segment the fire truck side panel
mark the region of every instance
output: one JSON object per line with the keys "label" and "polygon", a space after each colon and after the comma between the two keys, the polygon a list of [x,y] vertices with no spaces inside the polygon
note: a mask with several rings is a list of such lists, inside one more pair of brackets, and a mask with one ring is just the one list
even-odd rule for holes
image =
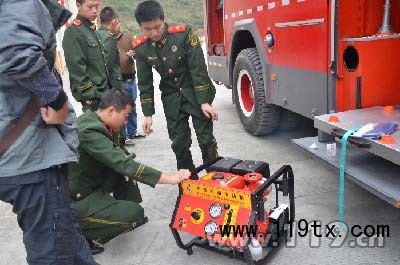
{"label": "fire truck side panel", "polygon": [[[338,26],[339,30],[338,45],[338,77],[336,82],[337,92],[336,96],[337,106],[337,111],[342,111],[375,106],[395,105],[399,103],[400,93],[399,84],[400,78],[396,70],[400,68],[400,34],[395,34],[388,36],[382,36],[376,35],[382,23],[382,19],[384,0],[370,1],[365,0],[363,1],[340,1],[338,8]],[[394,32],[400,32],[400,13],[396,11],[400,9],[400,1],[392,1],[391,12],[391,24]]]}
{"label": "fire truck side panel", "polygon": [[[275,36],[276,42],[276,52],[273,48],[270,53],[265,46],[259,52],[267,53],[270,63],[296,68],[312,70],[322,72],[327,72],[327,64],[326,60],[314,60],[317,54],[325,56],[328,48],[327,40],[329,27],[328,18],[328,1],[275,1],[273,6],[263,1],[245,1],[225,0],[224,7],[224,13],[225,51],[230,51],[232,43],[234,42],[234,25],[239,21],[251,18],[255,20],[259,33],[259,37],[262,41],[269,30],[275,35],[278,34],[281,36]],[[293,57],[294,52],[296,57]]]}
{"label": "fire truck side panel", "polygon": [[[308,117],[319,115],[333,111],[343,111],[380,105],[396,105],[400,96],[398,86],[400,75],[395,75],[400,66],[400,34],[393,34],[389,36],[377,36],[382,23],[385,0],[281,0],[277,1],[247,0],[206,0],[208,23],[208,47],[210,75],[214,80],[219,81],[228,86],[233,86],[232,82],[237,55],[244,49],[256,48],[260,57],[265,91],[265,101],[293,111]],[[400,32],[400,1],[391,1],[390,23],[394,32]],[[274,46],[270,50],[265,42],[268,32],[274,37]]]}
{"label": "fire truck side panel", "polygon": [[[310,118],[315,115],[322,114],[327,112],[327,97],[328,93],[327,89],[327,74],[293,68],[283,67],[274,65],[270,65],[271,73],[277,74],[278,78],[276,81],[272,81],[272,103],[283,107]],[[279,76],[285,77],[284,80],[280,80]]]}
{"label": "fire truck side panel", "polygon": [[[383,9],[385,0],[376,0],[372,1],[368,0],[338,0],[339,19],[338,23],[339,35],[339,39],[353,37],[353,38],[373,35],[377,33],[382,23]],[[400,13],[397,11],[400,10],[400,1],[393,0],[395,1],[391,1],[391,24],[394,32],[400,32]]]}
{"label": "fire truck side panel", "polygon": [[[268,10],[264,16],[256,17],[257,25],[260,30],[265,30],[260,34],[264,38],[269,28],[272,33],[275,37],[275,47],[270,50],[265,49],[268,55],[271,64],[292,68],[296,68],[318,72],[327,73],[328,36],[329,36],[328,7],[327,1],[306,1],[302,2],[290,1],[290,5],[284,6],[280,5]],[[281,2],[276,1],[277,4]]]}
{"label": "fire truck side panel", "polygon": [[[207,45],[208,63],[209,73],[211,78],[216,81],[221,82],[229,86],[230,86],[230,83],[228,67],[228,58],[224,49],[223,50],[225,39],[224,29],[223,6],[218,6],[218,0],[205,0],[203,3],[204,14],[206,14],[204,17],[204,22],[206,34],[205,35],[205,41]],[[217,56],[216,53],[221,46],[223,48]]]}
{"label": "fire truck side panel", "polygon": [[[329,37],[328,5],[326,1],[308,1],[304,2],[290,1],[276,1],[274,5],[266,4],[262,1],[229,1],[225,2],[225,49],[230,51],[228,63],[231,73],[235,63],[235,57],[237,53],[237,45],[244,40],[237,38],[238,29],[247,30],[240,25],[249,18],[253,18],[256,25],[250,32],[263,63],[263,71],[267,102],[281,106],[308,117],[327,112],[328,61]],[[275,47],[269,50],[262,41],[269,31],[275,36]],[[277,77],[273,82],[270,78],[271,74]]]}
{"label": "fire truck side panel", "polygon": [[343,56],[339,58],[339,64],[340,68],[339,73],[342,78],[338,79],[337,84],[337,103],[338,101],[337,111],[342,111],[375,106],[398,105],[400,97],[399,81],[399,72],[394,69],[400,69],[400,35],[396,38],[389,39],[373,38],[357,38],[345,39],[339,42],[340,51],[343,53],[358,53],[351,56],[357,56],[359,61],[358,65],[355,70],[349,71],[345,65],[344,60],[349,62],[346,64],[352,65],[351,59],[343,59]]}
{"label": "fire truck side panel", "polygon": [[327,102],[328,72],[328,47],[329,27],[327,2],[323,1],[300,2],[295,5],[272,9],[270,15],[274,22],[271,22],[271,31],[276,37],[276,45],[272,50],[268,51],[271,59],[271,73],[276,75],[276,80],[271,82],[272,102],[277,105],[279,105],[308,117],[318,114],[326,113],[328,109]]}

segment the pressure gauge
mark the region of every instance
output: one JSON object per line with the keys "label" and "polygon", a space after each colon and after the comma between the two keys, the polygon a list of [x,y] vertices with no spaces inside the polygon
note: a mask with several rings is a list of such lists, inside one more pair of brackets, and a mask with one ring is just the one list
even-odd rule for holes
{"label": "pressure gauge", "polygon": [[205,225],[204,230],[206,234],[206,235],[210,236],[214,235],[217,231],[218,228],[216,223],[212,221],[209,222]]}
{"label": "pressure gauge", "polygon": [[212,204],[209,210],[209,213],[212,218],[219,218],[217,217],[221,216],[222,212],[222,206],[220,204],[216,203],[214,204]]}

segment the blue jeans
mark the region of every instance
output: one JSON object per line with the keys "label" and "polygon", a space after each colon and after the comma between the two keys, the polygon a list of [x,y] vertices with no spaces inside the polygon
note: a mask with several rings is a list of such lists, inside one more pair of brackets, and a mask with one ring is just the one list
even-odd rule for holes
{"label": "blue jeans", "polygon": [[135,80],[133,79],[128,80],[130,81],[123,81],[123,89],[128,92],[130,96],[132,99],[132,111],[128,118],[128,121],[126,127],[125,125],[126,130],[122,130],[124,135],[126,139],[130,138],[133,139],[137,132],[137,114],[136,107],[137,89],[137,85]]}
{"label": "blue jeans", "polygon": [[75,209],[73,209],[70,199],[67,166],[64,165],[18,176],[7,178],[0,178],[0,200],[8,203],[13,206],[13,211],[17,216],[18,223],[23,232],[23,241],[26,249],[28,265],[48,265],[52,264],[63,265],[92,265],[96,264],[93,258],[88,244],[85,238],[81,235]]}

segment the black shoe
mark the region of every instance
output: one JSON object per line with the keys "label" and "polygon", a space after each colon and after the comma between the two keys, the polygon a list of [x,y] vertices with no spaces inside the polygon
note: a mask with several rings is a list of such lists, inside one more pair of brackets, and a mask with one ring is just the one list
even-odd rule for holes
{"label": "black shoe", "polygon": [[104,251],[104,247],[100,244],[92,240],[88,239],[87,240],[87,241],[89,245],[92,255],[97,255],[103,252]]}
{"label": "black shoe", "polygon": [[135,223],[135,225],[133,229],[135,229],[143,225],[148,222],[148,217],[146,216],[144,216],[144,219]]}

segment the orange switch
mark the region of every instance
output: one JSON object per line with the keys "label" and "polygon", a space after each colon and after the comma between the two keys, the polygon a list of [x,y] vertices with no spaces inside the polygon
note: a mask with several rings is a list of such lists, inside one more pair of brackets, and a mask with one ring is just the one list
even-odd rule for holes
{"label": "orange switch", "polygon": [[394,112],[394,106],[386,106],[383,108],[383,112],[386,114],[390,114]]}
{"label": "orange switch", "polygon": [[338,123],[339,121],[339,120],[338,116],[333,115],[329,116],[328,121],[329,122],[334,123]]}
{"label": "orange switch", "polygon": [[383,135],[381,138],[380,142],[383,144],[395,144],[395,140],[393,136],[391,135]]}

